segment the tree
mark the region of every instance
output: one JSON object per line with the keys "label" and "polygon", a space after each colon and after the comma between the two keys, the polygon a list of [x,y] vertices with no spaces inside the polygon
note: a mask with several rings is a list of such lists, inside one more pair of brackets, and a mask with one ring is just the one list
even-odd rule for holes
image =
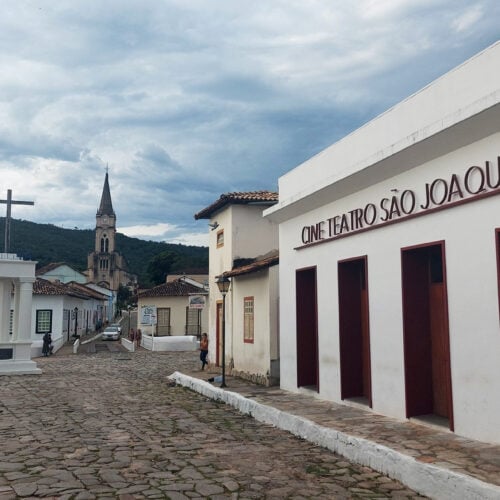
{"label": "tree", "polygon": [[165,251],[158,254],[151,259],[148,264],[147,268],[147,272],[151,281],[155,286],[166,282],[166,277],[171,270],[175,263],[177,259],[177,255],[173,252],[169,251]]}
{"label": "tree", "polygon": [[117,293],[117,310],[127,309],[126,308],[132,296],[132,294],[129,288],[121,284],[120,283]]}

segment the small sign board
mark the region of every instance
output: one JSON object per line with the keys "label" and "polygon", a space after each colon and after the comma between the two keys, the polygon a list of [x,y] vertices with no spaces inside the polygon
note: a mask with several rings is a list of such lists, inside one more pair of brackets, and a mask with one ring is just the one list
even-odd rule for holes
{"label": "small sign board", "polygon": [[205,306],[206,300],[206,296],[204,295],[191,295],[188,297],[189,301],[189,308],[192,309],[203,309]]}
{"label": "small sign board", "polygon": [[151,306],[145,305],[147,306],[141,306],[140,317],[140,324],[145,325],[152,325],[156,324],[157,320],[157,313],[156,306]]}

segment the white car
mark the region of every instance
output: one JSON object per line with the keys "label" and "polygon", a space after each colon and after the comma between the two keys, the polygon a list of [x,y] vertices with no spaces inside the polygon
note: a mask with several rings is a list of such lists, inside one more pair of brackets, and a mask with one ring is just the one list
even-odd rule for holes
{"label": "white car", "polygon": [[120,324],[118,323],[113,324],[109,325],[112,327],[116,327],[117,328],[119,333],[121,334],[122,332],[122,328]]}
{"label": "white car", "polygon": [[110,326],[106,328],[105,329],[101,335],[102,340],[119,340],[120,336],[120,332],[116,326]]}

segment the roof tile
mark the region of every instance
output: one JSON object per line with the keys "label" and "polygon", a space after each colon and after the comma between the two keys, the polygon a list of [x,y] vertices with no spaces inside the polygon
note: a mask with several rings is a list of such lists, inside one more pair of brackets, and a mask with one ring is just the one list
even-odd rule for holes
{"label": "roof tile", "polygon": [[269,191],[255,191],[251,192],[234,192],[223,194],[213,203],[194,215],[195,220],[202,219],[209,219],[213,213],[219,210],[229,204],[247,204],[260,202],[272,205],[278,202],[278,193]]}

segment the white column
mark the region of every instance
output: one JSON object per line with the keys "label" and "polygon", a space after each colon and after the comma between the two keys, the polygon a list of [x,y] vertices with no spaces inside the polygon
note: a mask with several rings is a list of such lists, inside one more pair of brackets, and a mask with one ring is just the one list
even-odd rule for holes
{"label": "white column", "polygon": [[31,341],[32,305],[32,297],[34,278],[19,278],[19,285],[18,302],[16,299],[16,305],[18,305],[17,338],[18,341]]}
{"label": "white column", "polygon": [[0,343],[10,342],[9,327],[10,320],[11,298],[11,291],[12,283],[11,279],[0,279]]}

